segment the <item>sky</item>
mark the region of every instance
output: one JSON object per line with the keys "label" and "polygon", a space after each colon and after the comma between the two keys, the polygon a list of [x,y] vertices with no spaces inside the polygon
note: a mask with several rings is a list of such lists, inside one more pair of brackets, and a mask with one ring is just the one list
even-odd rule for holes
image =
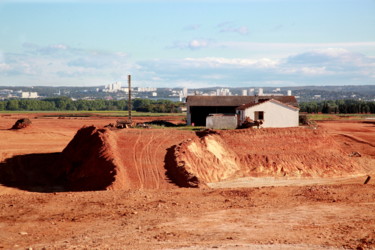
{"label": "sky", "polygon": [[40,1],[30,0],[0,0],[0,86],[90,86],[103,85],[119,81],[126,85],[127,75],[132,75],[133,86],[146,87],[181,87],[194,88],[219,86],[226,87],[270,87],[320,85],[375,85],[375,0],[193,0],[109,0],[105,1],[73,0]]}

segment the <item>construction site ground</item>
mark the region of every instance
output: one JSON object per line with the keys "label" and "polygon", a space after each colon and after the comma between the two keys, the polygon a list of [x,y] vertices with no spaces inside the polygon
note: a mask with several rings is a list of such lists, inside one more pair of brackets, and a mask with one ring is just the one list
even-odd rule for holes
{"label": "construction site ground", "polygon": [[[321,121],[316,129],[326,129],[342,147],[343,151],[349,154],[355,151],[361,155],[355,159],[366,165],[365,174],[331,178],[294,178],[250,177],[209,184],[207,188],[194,189],[190,188],[139,188],[128,190],[115,190],[80,192],[47,192],[43,190],[32,192],[15,187],[0,185],[0,249],[184,249],[346,249],[375,249],[375,124],[368,121]],[[43,114],[0,114],[0,164],[6,160],[15,156],[61,152],[83,125],[103,126],[115,122],[116,118],[106,117],[47,117]],[[186,131],[169,128],[161,128],[164,132],[146,132],[155,136],[150,140],[159,141],[161,145],[168,144],[168,137],[172,138],[170,143],[185,138]],[[134,158],[144,158],[150,165],[158,156],[149,156],[163,151],[161,147],[152,149],[139,139],[137,143],[118,145],[122,147],[133,145],[144,148],[143,152],[134,149],[135,154]],[[17,119],[29,117],[32,122],[32,126],[19,130],[9,130]],[[160,117],[137,118],[143,122],[160,119]],[[173,117],[161,118],[176,123],[182,122]],[[373,176],[367,184],[363,184],[368,175]],[[143,135],[136,129],[135,138]]]}

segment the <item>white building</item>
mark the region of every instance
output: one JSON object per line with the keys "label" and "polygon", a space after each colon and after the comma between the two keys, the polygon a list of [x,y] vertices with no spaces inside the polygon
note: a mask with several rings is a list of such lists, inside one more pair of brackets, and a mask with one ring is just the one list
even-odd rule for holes
{"label": "white building", "polygon": [[258,93],[259,96],[263,96],[264,95],[263,92],[263,88],[259,88]]}
{"label": "white building", "polygon": [[31,98],[29,99],[33,98],[37,98],[39,97],[37,92],[21,92],[21,98]]}
{"label": "white building", "polygon": [[279,127],[277,128],[286,127],[295,127],[299,126],[299,108],[273,99],[269,99],[269,100],[262,102],[245,104],[240,106],[236,109],[239,117],[239,125],[243,123],[248,116],[252,120],[262,120],[263,124],[262,127]]}
{"label": "white building", "polygon": [[116,83],[108,84],[103,91],[106,92],[116,92],[121,91],[121,82],[114,82]]}
{"label": "white building", "polygon": [[292,90],[287,90],[287,96],[292,96]]}
{"label": "white building", "polygon": [[217,89],[216,93],[218,97],[219,96],[231,96],[232,94],[229,89],[220,88],[222,89]]}
{"label": "white building", "polygon": [[[263,97],[255,96],[188,96],[186,101],[187,113],[187,124],[189,125],[194,123],[197,126],[206,126],[207,121],[206,118],[213,114],[229,114],[236,115],[242,112],[245,112],[245,109],[254,106],[265,110],[254,110],[257,111],[263,111],[264,117],[271,121],[276,120],[275,123],[281,127],[287,126],[298,126],[298,103],[294,96],[261,96]],[[250,115],[244,113],[241,124],[247,115],[249,118],[254,119],[254,114]],[[296,122],[283,122],[284,117],[287,119],[291,119]],[[268,110],[269,106],[275,106],[275,111],[270,111]],[[288,116],[290,110],[294,111],[293,115]],[[214,120],[221,119],[220,116],[214,118]],[[267,116],[275,114],[274,118]],[[257,117],[259,120],[259,112]],[[267,102],[271,102],[268,105]]]}
{"label": "white building", "polygon": [[187,88],[183,88],[182,93],[183,97],[186,98],[188,94],[188,89]]}
{"label": "white building", "polygon": [[247,96],[247,90],[245,89],[243,90],[242,91],[242,96]]}
{"label": "white building", "polygon": [[151,87],[139,87],[135,88],[135,91],[142,92],[152,92],[157,91],[157,88]]}

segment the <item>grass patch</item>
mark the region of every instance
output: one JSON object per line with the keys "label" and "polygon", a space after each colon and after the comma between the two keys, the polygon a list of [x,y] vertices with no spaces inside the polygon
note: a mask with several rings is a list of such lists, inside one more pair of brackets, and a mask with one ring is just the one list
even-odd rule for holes
{"label": "grass patch", "polygon": [[[0,114],[38,114],[36,113],[47,114],[43,116],[46,117],[86,117],[94,116],[111,117],[127,117],[128,115],[128,111],[0,111]],[[132,111],[132,116],[135,117],[158,117],[169,116],[184,117],[187,115],[184,113],[160,113],[140,112]]]}
{"label": "grass patch", "polygon": [[317,121],[328,120],[362,120],[368,118],[375,118],[375,114],[307,114],[308,118],[311,120]]}
{"label": "grass patch", "polygon": [[181,130],[195,131],[199,131],[204,130],[207,128],[203,126],[192,126],[182,125],[184,126],[179,126],[178,129]]}

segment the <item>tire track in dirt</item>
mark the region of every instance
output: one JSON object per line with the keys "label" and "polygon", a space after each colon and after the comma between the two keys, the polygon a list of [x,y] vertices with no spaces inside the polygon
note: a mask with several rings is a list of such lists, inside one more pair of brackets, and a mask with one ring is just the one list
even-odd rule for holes
{"label": "tire track in dirt", "polygon": [[[147,158],[149,165],[149,174],[151,175],[150,178],[152,178],[154,181],[155,186],[158,188],[160,187],[160,178],[158,178],[158,172],[159,174],[158,167],[158,163],[156,160],[155,154],[160,143],[158,144],[159,139],[162,137],[163,137],[164,133],[152,138],[154,139],[153,140],[151,143],[151,140],[146,150],[147,150]],[[157,144],[159,145],[155,147],[150,146],[153,145]],[[155,140],[155,144],[154,142]]]}
{"label": "tire track in dirt", "polygon": [[[161,173],[164,165],[159,162],[157,155],[159,151],[157,150],[170,138],[166,137],[166,132],[160,133],[156,133],[155,136],[155,131],[151,131],[151,135],[148,139],[148,141],[143,147],[141,154],[141,163],[144,176],[148,181],[144,183],[146,188],[160,188],[162,180],[166,180],[165,176]],[[164,140],[160,140],[161,138],[165,138]]]}
{"label": "tire track in dirt", "polygon": [[147,179],[148,173],[150,169],[149,169],[152,165],[149,154],[148,153],[149,148],[154,139],[154,133],[151,129],[151,135],[148,139],[147,137],[148,142],[144,145],[142,147],[140,150],[140,159],[139,157],[140,165],[142,170],[140,174],[142,177],[142,184],[141,182],[142,188],[143,188],[146,183],[144,180]]}
{"label": "tire track in dirt", "polygon": [[[153,158],[156,159],[157,159],[157,156],[159,149],[160,151],[161,145],[165,145],[165,143],[169,140],[168,135],[166,131],[164,131],[164,133],[160,136],[163,136],[164,140],[161,141],[157,146],[154,151],[154,155]],[[161,179],[167,180],[166,173],[163,174],[159,171],[156,172],[156,176],[155,178],[160,180]],[[160,186],[160,182],[158,182],[157,188],[161,187]],[[166,149],[165,150],[166,152]]]}
{"label": "tire track in dirt", "polygon": [[140,167],[137,162],[137,154],[136,154],[138,150],[137,151],[137,147],[141,138],[141,131],[138,131],[138,136],[133,146],[133,155],[132,153],[134,166],[135,167],[138,179],[141,186],[142,188],[143,186],[143,181],[140,174],[139,167]]}
{"label": "tire track in dirt", "polygon": [[350,135],[344,134],[337,134],[339,135],[350,139],[355,141],[356,142],[368,145],[372,147],[375,147],[375,145],[370,143],[366,141],[355,137]]}
{"label": "tire track in dirt", "polygon": [[[162,131],[164,132],[159,136],[165,139],[161,140],[153,151],[153,155],[152,159],[153,159],[155,165],[157,164],[156,159],[158,159],[157,156],[162,145],[165,145],[168,140],[169,140],[168,134],[166,131]],[[160,188],[160,180],[165,180],[166,182],[167,178],[165,173],[164,171],[164,175],[161,171],[158,171],[158,169],[153,169],[153,174],[156,181],[157,179],[157,188]]]}

